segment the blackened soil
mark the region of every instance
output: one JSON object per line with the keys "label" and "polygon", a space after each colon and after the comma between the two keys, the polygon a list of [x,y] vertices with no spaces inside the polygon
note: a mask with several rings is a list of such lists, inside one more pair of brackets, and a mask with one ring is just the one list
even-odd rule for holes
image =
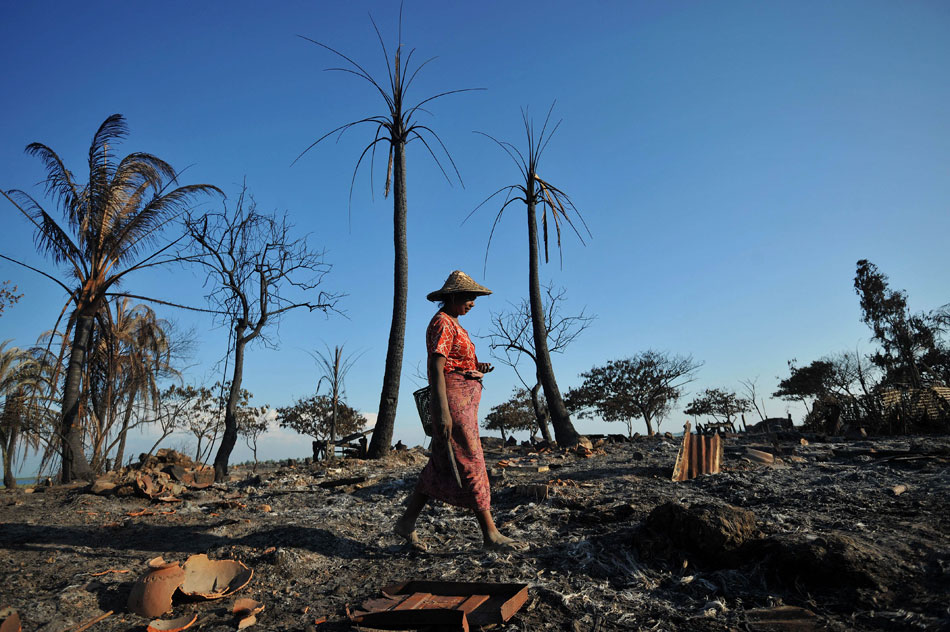
{"label": "blackened soil", "polygon": [[[377,595],[381,586],[408,579],[527,583],[531,598],[501,630],[757,630],[762,610],[792,605],[806,627],[834,630],[929,630],[950,628],[950,437],[907,437],[854,442],[787,435],[777,438],[727,437],[723,472],[676,484],[669,479],[679,442],[668,437],[602,445],[589,459],[575,453],[488,450],[495,518],[503,532],[528,544],[527,551],[501,554],[483,551],[476,523],[467,513],[441,505],[428,507],[418,527],[430,550],[423,554],[406,548],[390,531],[425,459],[420,449],[396,454],[382,462],[348,460],[332,471],[301,465],[256,473],[234,469],[232,483],[181,495],[182,502],[166,503],[135,497],[98,496],[79,486],[0,493],[0,606],[14,606],[26,630],[69,631],[111,610],[113,614],[89,628],[96,632],[143,630],[148,620],[128,612],[126,604],[132,583],[154,556],[183,561],[190,554],[239,559],[255,570],[252,582],[239,593],[265,603],[254,630],[361,630],[346,619],[346,611]],[[235,630],[231,597],[216,601],[176,601],[169,618],[198,613],[197,630]],[[780,456],[772,466],[745,459],[745,446],[753,446]],[[548,497],[541,498],[532,484],[548,484]],[[358,481],[335,487],[319,486],[335,479]]]}

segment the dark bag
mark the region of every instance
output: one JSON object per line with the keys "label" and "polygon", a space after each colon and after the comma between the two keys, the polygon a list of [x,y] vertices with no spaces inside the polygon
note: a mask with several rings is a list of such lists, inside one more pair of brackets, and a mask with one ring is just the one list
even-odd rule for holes
{"label": "dark bag", "polygon": [[430,413],[430,388],[427,386],[413,392],[413,395],[418,413],[426,436],[432,437],[432,423]]}

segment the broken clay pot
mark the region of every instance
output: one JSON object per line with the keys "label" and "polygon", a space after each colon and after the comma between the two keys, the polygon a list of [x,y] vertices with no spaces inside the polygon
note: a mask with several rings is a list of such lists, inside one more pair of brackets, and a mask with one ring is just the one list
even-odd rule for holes
{"label": "broken clay pot", "polygon": [[256,615],[264,610],[264,604],[253,599],[246,598],[236,599],[233,605],[232,611],[238,621],[238,629],[241,630],[257,623]]}
{"label": "broken clay pot", "polygon": [[149,561],[149,566],[151,570],[139,578],[133,586],[129,596],[128,607],[131,612],[147,617],[156,617],[172,610],[172,596],[184,580],[185,572],[178,562],[167,563],[159,557]]}
{"label": "broken clay pot", "polygon": [[196,622],[198,614],[189,615],[169,620],[163,620],[159,619],[151,621],[147,627],[147,632],[178,632],[187,629]]}
{"label": "broken clay pot", "polygon": [[5,607],[0,610],[0,632],[21,632],[21,622],[17,611],[11,607]]}
{"label": "broken clay pot", "polygon": [[247,585],[253,576],[253,571],[241,562],[234,560],[211,560],[204,554],[197,554],[188,558],[183,565],[184,579],[180,587],[182,593],[194,597],[202,597],[208,599],[218,599],[233,593]]}

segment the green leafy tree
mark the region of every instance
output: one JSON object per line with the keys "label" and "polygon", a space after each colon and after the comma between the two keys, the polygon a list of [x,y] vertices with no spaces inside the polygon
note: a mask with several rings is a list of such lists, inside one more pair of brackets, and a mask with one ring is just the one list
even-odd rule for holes
{"label": "green leafy tree", "polygon": [[817,360],[805,366],[797,367],[794,359],[788,362],[790,375],[779,382],[778,388],[772,395],[787,401],[800,401],[806,408],[812,408],[810,403],[828,393],[832,388],[834,373],[834,364],[828,360]]}
{"label": "green leafy tree", "polygon": [[700,365],[689,356],[675,356],[653,350],[647,350],[629,358],[611,361],[600,367],[596,367],[580,375],[584,380],[581,386],[569,391],[567,398],[568,405],[582,417],[598,416],[606,421],[622,421],[627,425],[628,435],[633,436],[633,420],[639,418],[644,420],[649,436],[653,436],[662,421],[682,394],[682,387],[693,379],[693,375]]}
{"label": "green leafy tree", "polygon": [[[557,383],[551,360],[540,280],[540,256],[539,245],[543,236],[545,263],[549,260],[549,223],[552,224],[560,250],[562,224],[569,226],[583,243],[581,236],[574,224],[573,214],[583,223],[582,218],[568,195],[558,187],[541,177],[538,172],[541,155],[560,124],[554,124],[548,133],[548,128],[553,104],[538,135],[525,110],[521,112],[527,140],[527,151],[525,155],[513,145],[483,134],[501,147],[517,165],[523,180],[517,184],[503,187],[490,196],[485,202],[504,192],[506,200],[496,215],[489,239],[489,245],[496,226],[509,205],[519,201],[525,204],[527,224],[528,260],[528,292],[538,379],[545,395],[557,443],[565,447],[576,445],[580,437],[573,424]],[[538,233],[537,212],[540,206],[543,231],[540,237]]]}
{"label": "green leafy tree", "polygon": [[718,422],[731,424],[740,414],[751,410],[751,404],[747,399],[739,397],[736,393],[719,389],[705,389],[702,394],[693,399],[684,410],[685,415],[696,416],[711,416]]}
{"label": "green leafy tree", "polygon": [[[314,394],[308,397],[299,399],[291,406],[277,408],[277,420],[281,428],[287,428],[303,435],[309,436],[318,441],[325,441],[332,433],[334,421],[334,403],[332,397]],[[343,436],[361,431],[367,424],[366,418],[342,401],[337,401],[336,406],[336,430]]]}
{"label": "green leafy tree", "polygon": [[73,281],[71,286],[45,273],[68,293],[73,309],[69,317],[67,331],[73,332],[62,397],[62,417],[60,425],[61,477],[63,482],[92,477],[92,471],[83,449],[80,404],[84,387],[82,382],[95,319],[112,291],[132,272],[167,263],[163,256],[166,248],[155,247],[157,236],[173,217],[185,211],[196,198],[219,190],[211,185],[188,185],[169,190],[169,185],[177,183],[175,169],[158,157],[145,153],[133,153],[117,161],[112,147],[127,135],[127,125],[122,115],[114,114],[106,119],[94,135],[89,151],[87,183],[80,183],[53,150],[41,143],[28,144],[26,151],[42,161],[46,169],[46,193],[61,209],[66,224],[58,224],[36,199],[21,190],[1,192],[35,227],[37,248],[68,270]]}
{"label": "green leafy tree", "polygon": [[863,259],[857,262],[854,287],[859,297],[863,320],[872,330],[874,339],[881,345],[880,351],[872,356],[872,361],[885,371],[885,380],[892,385],[905,385],[917,389],[939,377],[923,359],[929,355],[932,360],[938,356],[938,327],[934,319],[925,314],[911,314],[908,309],[906,292],[890,289],[887,276],[872,263]]}
{"label": "green leafy tree", "polygon": [[488,430],[496,430],[500,432],[503,440],[507,441],[507,434],[519,431],[534,431],[538,426],[538,420],[529,391],[523,388],[516,388],[509,400],[493,407],[482,422],[483,427]]}
{"label": "green leafy tree", "polygon": [[344,67],[330,69],[347,73],[365,80],[384,101],[386,109],[384,114],[362,118],[345,124],[325,134],[309,146],[297,159],[325,139],[336,134],[341,135],[353,127],[367,125],[374,129],[374,138],[362,151],[354,169],[350,190],[351,199],[357,173],[364,158],[370,153],[371,171],[377,145],[387,146],[388,159],[384,195],[388,195],[391,184],[393,193],[394,279],[393,286],[393,311],[377,420],[368,452],[369,458],[379,458],[390,452],[397,406],[404,347],[408,283],[406,148],[411,141],[419,141],[435,161],[445,177],[451,182],[448,174],[433,149],[436,145],[444,152],[460,182],[461,178],[443,143],[431,128],[416,121],[417,113],[427,113],[425,106],[436,99],[470,89],[457,89],[435,94],[414,103],[408,101],[407,93],[418,73],[432,58],[412,68],[413,48],[404,59],[401,32],[402,17],[400,8],[398,41],[391,66],[389,53],[374,21],[373,26],[386,61],[387,79],[379,82],[362,65],[330,46],[308,38],[303,38],[330,52],[345,62]]}

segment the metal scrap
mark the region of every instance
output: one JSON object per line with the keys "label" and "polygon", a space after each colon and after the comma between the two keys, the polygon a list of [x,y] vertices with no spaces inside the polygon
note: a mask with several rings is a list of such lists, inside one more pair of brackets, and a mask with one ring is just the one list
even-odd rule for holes
{"label": "metal scrap", "polygon": [[723,452],[723,441],[718,433],[711,436],[695,435],[691,434],[691,425],[688,421],[684,427],[683,442],[676,458],[672,476],[672,481],[685,481],[702,474],[714,474],[719,473]]}

